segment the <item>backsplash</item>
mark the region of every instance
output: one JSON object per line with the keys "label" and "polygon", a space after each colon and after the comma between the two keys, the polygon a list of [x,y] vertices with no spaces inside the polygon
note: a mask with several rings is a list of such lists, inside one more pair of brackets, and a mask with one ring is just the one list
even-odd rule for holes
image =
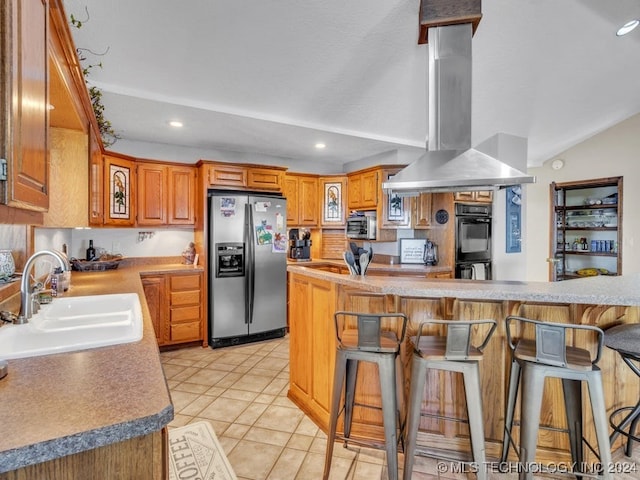
{"label": "backsplash", "polygon": [[62,245],[67,244],[68,256],[84,260],[89,243],[93,239],[94,247],[99,253],[103,250],[108,253],[121,254],[126,257],[180,256],[182,252],[189,243],[194,241],[194,234],[192,229],[179,229],[125,228],[71,229],[35,228],[35,250],[50,249],[62,250]]}
{"label": "backsplash", "polygon": [[22,225],[0,224],[0,249],[7,249],[12,250],[12,253],[17,270],[21,270],[26,260],[27,244],[27,234],[28,226]]}

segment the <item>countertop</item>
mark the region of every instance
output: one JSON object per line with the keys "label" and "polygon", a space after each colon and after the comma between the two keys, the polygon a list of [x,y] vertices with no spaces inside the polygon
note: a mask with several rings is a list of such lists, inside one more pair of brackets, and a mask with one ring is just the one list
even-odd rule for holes
{"label": "countertop", "polygon": [[73,272],[68,296],[135,292],[140,296],[144,320],[143,338],[139,342],[66,353],[12,360],[8,361],[8,375],[0,381],[0,473],[37,463],[118,442],[160,430],[173,419],[173,406],[160,361],[159,352],[139,275],[189,270],[202,271],[202,267],[172,264],[123,267],[115,270],[88,272]]}
{"label": "countertop", "polygon": [[[423,264],[402,264],[398,263],[394,264],[378,263],[369,263],[367,270],[369,272],[375,272],[395,274],[414,274],[419,275],[431,273],[446,272],[453,271],[453,267],[440,265],[432,266],[427,266]],[[338,266],[348,268],[344,261],[332,259],[313,259],[309,261],[299,261],[288,259],[288,266],[298,266],[317,267],[325,265]]]}
{"label": "countertop", "polygon": [[313,264],[306,266],[299,264],[289,264],[288,271],[292,273],[299,273],[366,291],[404,296],[427,297],[450,297],[463,299],[514,300],[557,303],[636,306],[640,304],[640,274],[617,276],[596,276],[557,282],[484,281],[453,279],[435,279],[394,276],[369,276],[343,275],[314,268]]}

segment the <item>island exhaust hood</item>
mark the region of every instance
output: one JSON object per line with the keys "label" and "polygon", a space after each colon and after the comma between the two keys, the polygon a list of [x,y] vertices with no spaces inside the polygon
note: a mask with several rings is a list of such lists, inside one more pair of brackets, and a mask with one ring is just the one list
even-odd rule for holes
{"label": "island exhaust hood", "polygon": [[428,28],[429,72],[428,98],[429,102],[429,131],[427,152],[417,160],[383,183],[383,189],[402,195],[409,195],[421,192],[487,190],[503,186],[535,182],[535,178],[522,172],[519,168],[526,168],[526,139],[502,133],[497,134],[476,147],[471,149],[471,88],[472,58],[471,53],[472,23],[456,24]]}

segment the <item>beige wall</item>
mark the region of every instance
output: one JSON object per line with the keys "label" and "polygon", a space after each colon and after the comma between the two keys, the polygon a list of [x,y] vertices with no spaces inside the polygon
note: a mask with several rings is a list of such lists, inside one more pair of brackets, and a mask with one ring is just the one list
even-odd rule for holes
{"label": "beige wall", "polygon": [[[623,176],[623,239],[622,243],[623,263],[623,274],[640,272],[640,192],[640,113],[546,161],[542,167],[529,169],[529,173],[537,177],[537,183],[526,186],[526,273],[526,280],[548,280],[549,238],[550,209],[549,186],[552,181],[563,182],[617,176]],[[564,160],[564,167],[559,170],[552,170],[551,161],[557,158]],[[638,238],[638,246],[634,243]]]}

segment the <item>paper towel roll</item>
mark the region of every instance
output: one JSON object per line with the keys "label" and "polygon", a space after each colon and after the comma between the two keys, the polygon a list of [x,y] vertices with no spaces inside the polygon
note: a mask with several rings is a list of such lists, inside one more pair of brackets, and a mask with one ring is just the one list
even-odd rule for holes
{"label": "paper towel roll", "polygon": [[474,263],[473,265],[472,263],[473,275],[473,279],[480,280],[485,280],[487,279],[486,274],[486,268],[484,263]]}

